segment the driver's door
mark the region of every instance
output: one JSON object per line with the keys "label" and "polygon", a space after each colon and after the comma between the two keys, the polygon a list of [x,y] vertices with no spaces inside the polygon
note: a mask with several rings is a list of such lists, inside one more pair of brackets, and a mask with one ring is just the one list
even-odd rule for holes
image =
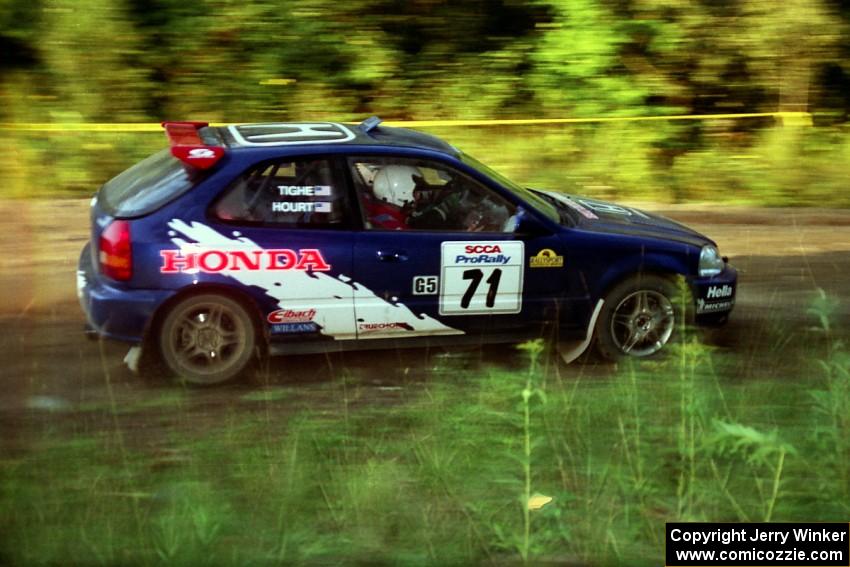
{"label": "driver's door", "polygon": [[[505,334],[520,338],[539,335],[543,321],[555,317],[557,302],[564,288],[562,242],[554,234],[524,235],[513,230],[518,207],[493,190],[452,167],[437,161],[381,156],[348,158],[348,165],[364,218],[364,229],[356,233],[353,256],[355,288],[355,314],[359,338],[394,338],[458,334]],[[384,178],[394,180],[393,192],[379,186]],[[383,217],[370,217],[370,211],[378,209],[383,206]],[[392,226],[383,226],[381,218],[393,218]],[[427,225],[418,221],[427,216]],[[420,193],[431,193],[424,200]]]}

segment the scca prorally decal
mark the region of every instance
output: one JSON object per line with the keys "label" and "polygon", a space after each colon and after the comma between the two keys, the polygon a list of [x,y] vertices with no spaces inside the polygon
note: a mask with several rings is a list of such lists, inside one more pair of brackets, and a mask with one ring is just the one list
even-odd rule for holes
{"label": "scca prorally decal", "polygon": [[465,246],[462,254],[457,254],[455,260],[455,264],[492,264],[503,265],[508,264],[511,260],[511,256],[502,254],[502,246],[497,244],[493,245],[487,245],[473,244]]}
{"label": "scca prorally decal", "polygon": [[[216,275],[229,277],[245,286],[255,286],[277,301],[281,309],[294,311],[315,310],[312,322],[321,334],[337,339],[351,339],[357,336],[356,306],[358,317],[365,321],[404,322],[415,330],[405,332],[405,336],[464,334],[461,330],[450,327],[424,314],[415,314],[404,304],[387,301],[343,274],[333,275],[327,271],[309,269],[267,270],[236,270],[224,269]],[[168,225],[175,233],[171,241],[180,249],[180,256],[184,257],[207,250],[240,251],[252,256],[254,251],[265,251],[262,247],[244,236],[227,237],[208,226],[197,222],[188,223],[174,218]],[[381,333],[369,333],[369,337],[378,337]]]}
{"label": "scca prorally decal", "polygon": [[441,266],[439,302],[439,313],[444,316],[465,315],[513,314],[521,312],[524,257],[524,241],[490,241],[480,242],[446,241],[441,243]]}
{"label": "scca prorally decal", "polygon": [[241,250],[205,249],[196,251],[174,250],[163,250],[159,253],[164,261],[159,272],[168,274],[185,272],[190,273],[204,272],[209,273],[218,273],[228,271],[268,271],[297,270],[328,271],[332,268],[325,260],[318,249],[263,249]]}

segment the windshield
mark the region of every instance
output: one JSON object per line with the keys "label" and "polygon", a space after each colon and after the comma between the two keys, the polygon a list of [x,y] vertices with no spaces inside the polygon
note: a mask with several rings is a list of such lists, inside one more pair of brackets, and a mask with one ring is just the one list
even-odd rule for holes
{"label": "windshield", "polygon": [[561,216],[555,208],[549,203],[536,194],[529,190],[520,186],[503,175],[494,170],[467,154],[461,152],[460,157],[461,161],[498,182],[502,186],[517,195],[536,210],[545,215],[550,219],[556,222],[560,222]]}
{"label": "windshield", "polygon": [[100,191],[100,201],[111,215],[122,217],[140,216],[151,212],[192,187],[197,179],[187,171],[182,162],[173,157],[169,149],[163,149],[126,170],[106,183]]}

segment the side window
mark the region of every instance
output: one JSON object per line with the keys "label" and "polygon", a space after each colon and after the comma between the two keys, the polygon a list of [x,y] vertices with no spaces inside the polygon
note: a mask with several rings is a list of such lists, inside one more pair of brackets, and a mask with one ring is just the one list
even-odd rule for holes
{"label": "side window", "polygon": [[263,164],[247,171],[233,181],[214,206],[213,212],[220,220],[315,228],[341,226],[346,223],[346,194],[345,187],[335,169],[333,161],[325,158],[303,158],[282,160]]}
{"label": "side window", "polygon": [[488,188],[456,170],[435,162],[393,157],[349,157],[349,165],[363,213],[365,228],[376,230],[419,230],[465,232],[512,232],[512,219],[516,212],[516,207]]}

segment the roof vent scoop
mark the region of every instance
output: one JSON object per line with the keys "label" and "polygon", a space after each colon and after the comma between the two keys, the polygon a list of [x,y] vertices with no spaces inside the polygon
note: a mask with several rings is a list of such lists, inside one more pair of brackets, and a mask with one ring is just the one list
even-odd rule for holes
{"label": "roof vent scoop", "polygon": [[359,124],[359,129],[363,132],[367,134],[378,126],[382,121],[378,116],[372,116]]}

